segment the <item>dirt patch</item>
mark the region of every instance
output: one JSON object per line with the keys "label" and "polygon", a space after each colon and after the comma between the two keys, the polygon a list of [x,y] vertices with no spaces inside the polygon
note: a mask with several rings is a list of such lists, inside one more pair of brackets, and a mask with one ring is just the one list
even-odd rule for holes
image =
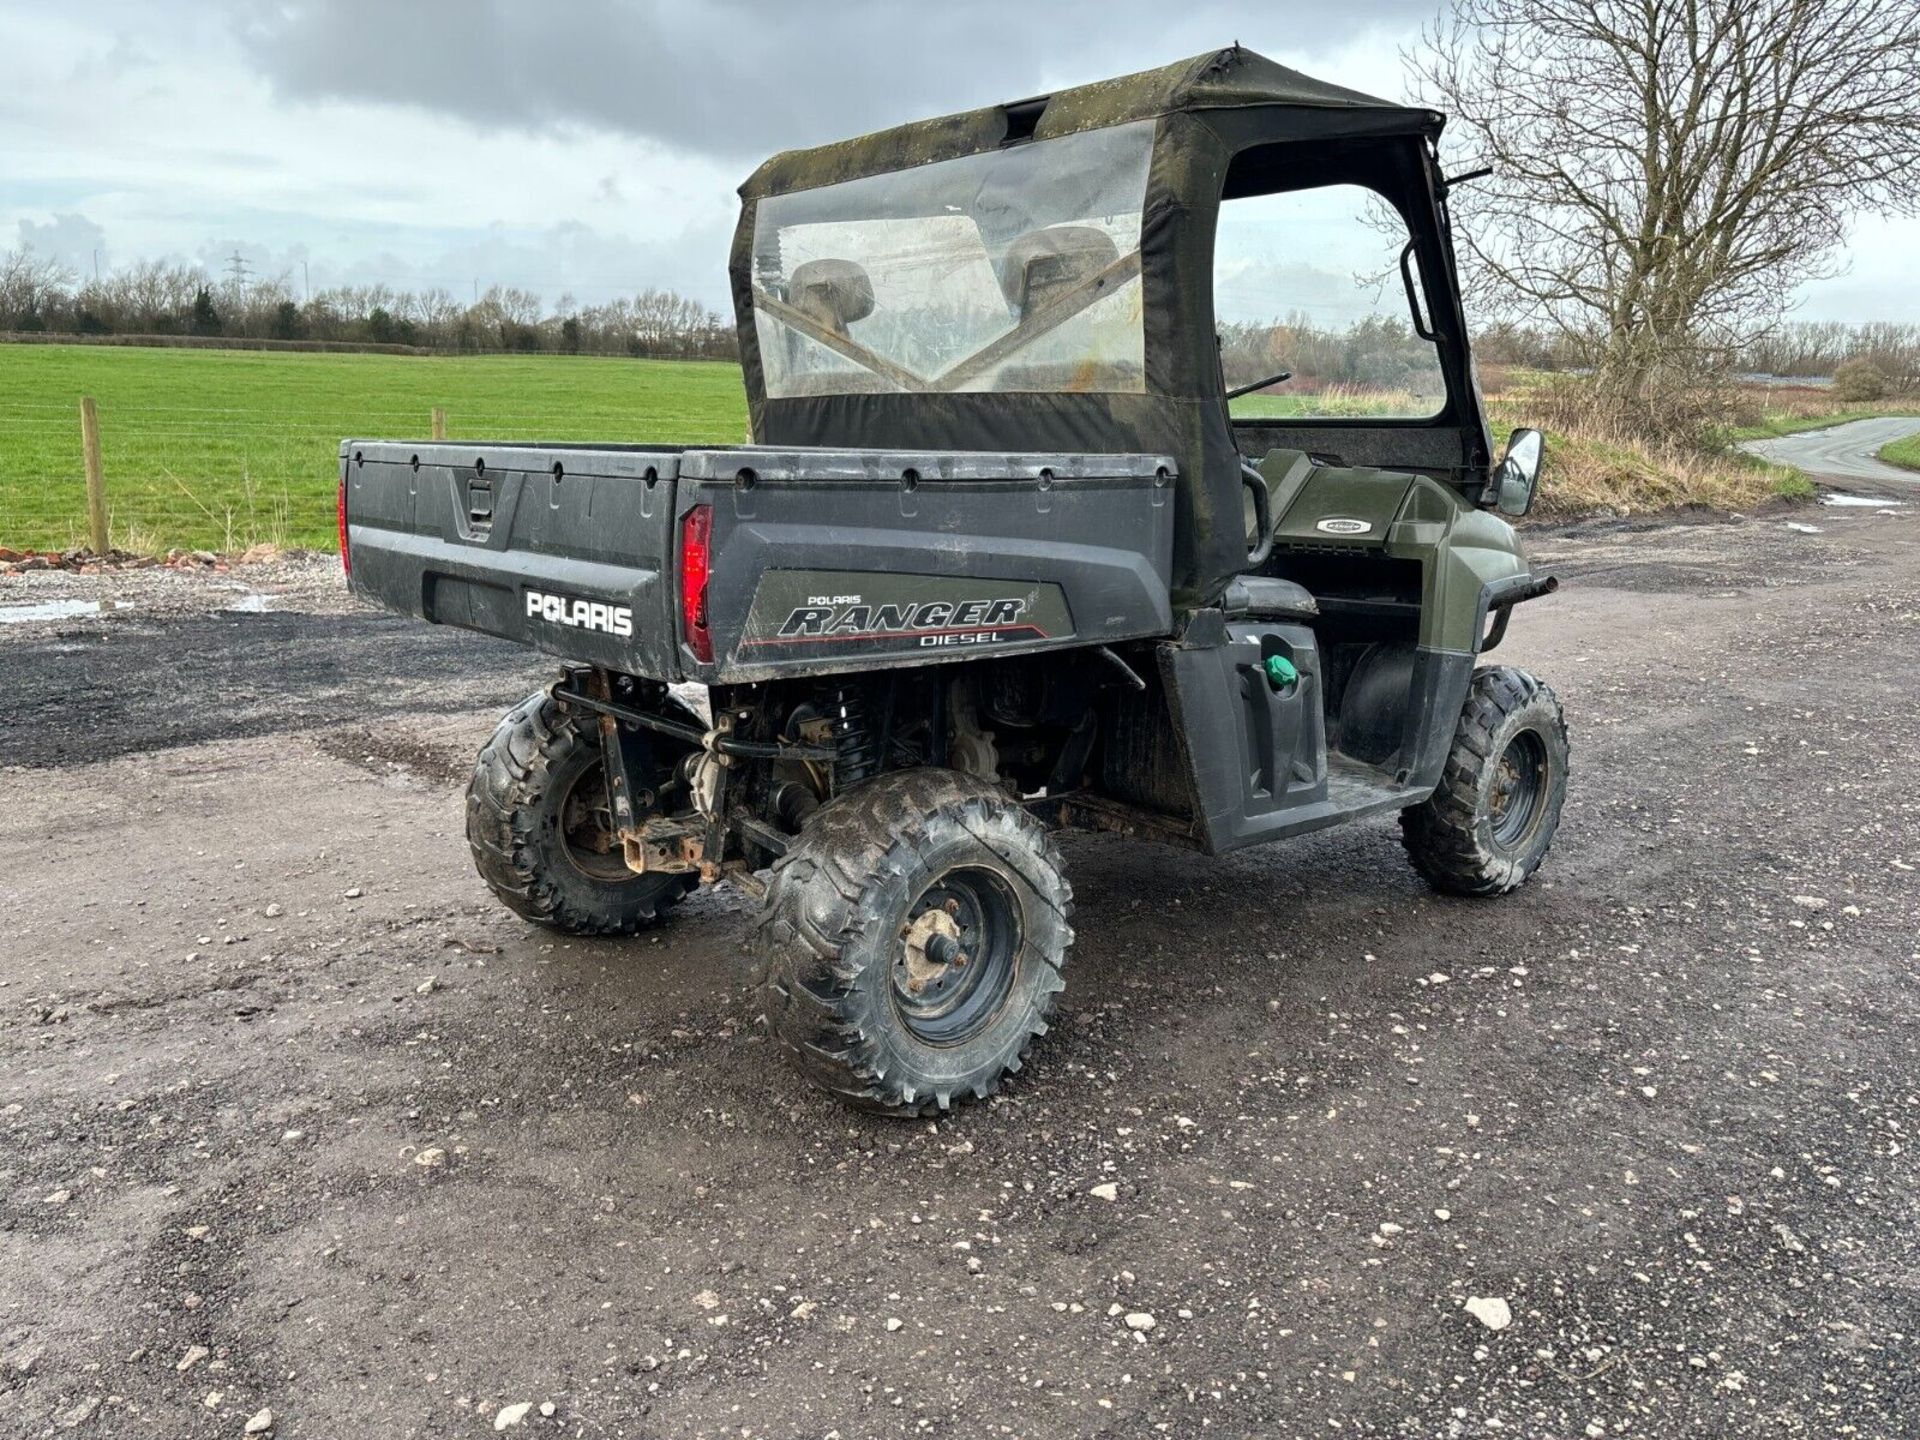
{"label": "dirt patch", "polygon": [[354,765],[373,775],[410,780],[431,785],[464,785],[474,772],[474,748],[460,741],[442,741],[399,730],[349,727],[318,733],[313,739],[320,752]]}
{"label": "dirt patch", "polygon": [[373,611],[232,613],[184,607],[170,615],[136,610],[30,626],[0,627],[9,683],[0,692],[0,766],[56,766],[193,743],[344,725],[370,731],[391,716],[502,711],[553,678],[548,667],[525,651],[486,637],[432,628]]}
{"label": "dirt patch", "polygon": [[[1501,656],[1550,678],[1573,722],[1575,774],[1563,837],[1537,882],[1502,902],[1442,900],[1419,886],[1384,820],[1220,859],[1095,838],[1068,843],[1078,933],[1059,1021],[997,1103],[906,1126],[850,1114],[793,1081],[761,1027],[740,944],[751,905],[730,891],[695,893],[670,926],[630,943],[580,942],[521,925],[492,902],[467,860],[456,771],[541,667],[510,648],[363,615],[106,619],[0,641],[7,678],[0,826],[10,936],[0,991],[0,1433],[233,1437],[265,1405],[280,1435],[474,1437],[523,1404],[525,1434],[635,1437],[975,1435],[1910,1435],[1920,1428],[1913,1294],[1920,1212],[1910,1035],[1920,1019],[1920,837],[1911,677],[1920,666],[1920,520],[1865,514],[1787,540],[1764,523],[1542,540],[1579,584],[1519,612]],[[1467,1301],[1504,1300],[1512,1323],[1490,1330]]]}

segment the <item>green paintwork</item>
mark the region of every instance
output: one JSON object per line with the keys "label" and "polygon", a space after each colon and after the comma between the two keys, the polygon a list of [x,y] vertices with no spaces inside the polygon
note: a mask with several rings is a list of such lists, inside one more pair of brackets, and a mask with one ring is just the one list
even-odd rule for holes
{"label": "green paintwork", "polygon": [[1482,592],[1489,583],[1529,573],[1517,531],[1497,514],[1473,505],[1456,490],[1428,477],[1381,470],[1315,466],[1298,451],[1275,450],[1257,465],[1268,484],[1274,513],[1281,517],[1275,531],[1277,545],[1348,549],[1421,562],[1424,577],[1419,645],[1466,654],[1479,651]]}
{"label": "green paintwork", "polygon": [[1516,530],[1496,514],[1472,505],[1456,491],[1427,477],[1415,477],[1390,532],[1385,552],[1392,557],[1421,560],[1424,574],[1419,644],[1427,648],[1465,653],[1477,653],[1481,637],[1477,629],[1485,617],[1480,607],[1485,585],[1527,573],[1529,568]]}
{"label": "green paintwork", "polygon": [[1405,473],[1373,469],[1314,467],[1279,519],[1275,531],[1276,545],[1381,549],[1413,479]]}

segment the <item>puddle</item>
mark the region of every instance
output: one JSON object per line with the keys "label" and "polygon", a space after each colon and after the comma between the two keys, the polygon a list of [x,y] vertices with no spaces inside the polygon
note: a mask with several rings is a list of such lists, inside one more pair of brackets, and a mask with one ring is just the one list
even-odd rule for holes
{"label": "puddle", "polygon": [[1784,526],[1789,530],[1801,534],[1815,535],[1823,533],[1821,527],[1794,521],[1787,521]]}
{"label": "puddle", "polygon": [[278,608],[279,597],[257,591],[247,584],[235,582],[226,582],[219,587],[233,593],[235,598],[219,607],[219,613],[236,614],[256,614],[267,613]]}
{"label": "puddle", "polygon": [[103,614],[131,608],[130,603],[111,600],[87,600],[65,599],[29,603],[0,605],[0,624],[27,623]]}
{"label": "puddle", "polygon": [[1903,507],[1906,502],[1901,500],[1855,495],[1836,491],[1828,491],[1822,498],[1822,504],[1832,507],[1886,509]]}

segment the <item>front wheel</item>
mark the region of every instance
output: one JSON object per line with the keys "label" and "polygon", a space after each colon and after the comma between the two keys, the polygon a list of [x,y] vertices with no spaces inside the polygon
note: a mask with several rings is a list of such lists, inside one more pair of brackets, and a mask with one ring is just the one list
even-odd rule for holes
{"label": "front wheel", "polygon": [[1453,894],[1481,896],[1508,893],[1523,884],[1543,861],[1554,839],[1565,797],[1569,766],[1569,744],[1561,704],[1552,690],[1527,672],[1509,666],[1476,671],[1438,787],[1428,801],[1401,812],[1402,838],[1414,866],[1437,889]]}
{"label": "front wheel", "polygon": [[817,810],[792,848],[776,863],[754,939],[770,1026],[806,1078],[858,1107],[906,1118],[948,1108],[955,1099],[984,1098],[1021,1065],[1033,1038],[1043,1033],[1073,934],[1068,921],[1072,898],[1057,851],[1041,824],[999,790],[961,772],[931,768],[897,772],[874,779]]}

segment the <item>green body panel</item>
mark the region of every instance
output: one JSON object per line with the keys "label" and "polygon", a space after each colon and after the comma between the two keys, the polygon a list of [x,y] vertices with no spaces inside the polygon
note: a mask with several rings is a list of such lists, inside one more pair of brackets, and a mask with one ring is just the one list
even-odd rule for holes
{"label": "green body panel", "polygon": [[1384,545],[1414,478],[1404,473],[1373,469],[1314,467],[1292,497],[1275,528],[1275,544],[1294,546],[1333,546],[1378,549]]}
{"label": "green body panel", "polygon": [[1384,470],[1317,466],[1300,452],[1275,450],[1256,466],[1268,484],[1277,545],[1353,550],[1420,562],[1424,579],[1418,644],[1429,649],[1471,654],[1479,651],[1487,585],[1530,572],[1517,531],[1496,513],[1475,506],[1454,489],[1428,477]]}
{"label": "green body panel", "polygon": [[1480,648],[1487,585],[1526,574],[1529,568],[1516,530],[1496,514],[1469,504],[1458,492],[1426,477],[1416,477],[1390,533],[1386,549],[1390,556],[1422,561],[1424,578],[1419,643],[1425,648],[1472,654]]}

